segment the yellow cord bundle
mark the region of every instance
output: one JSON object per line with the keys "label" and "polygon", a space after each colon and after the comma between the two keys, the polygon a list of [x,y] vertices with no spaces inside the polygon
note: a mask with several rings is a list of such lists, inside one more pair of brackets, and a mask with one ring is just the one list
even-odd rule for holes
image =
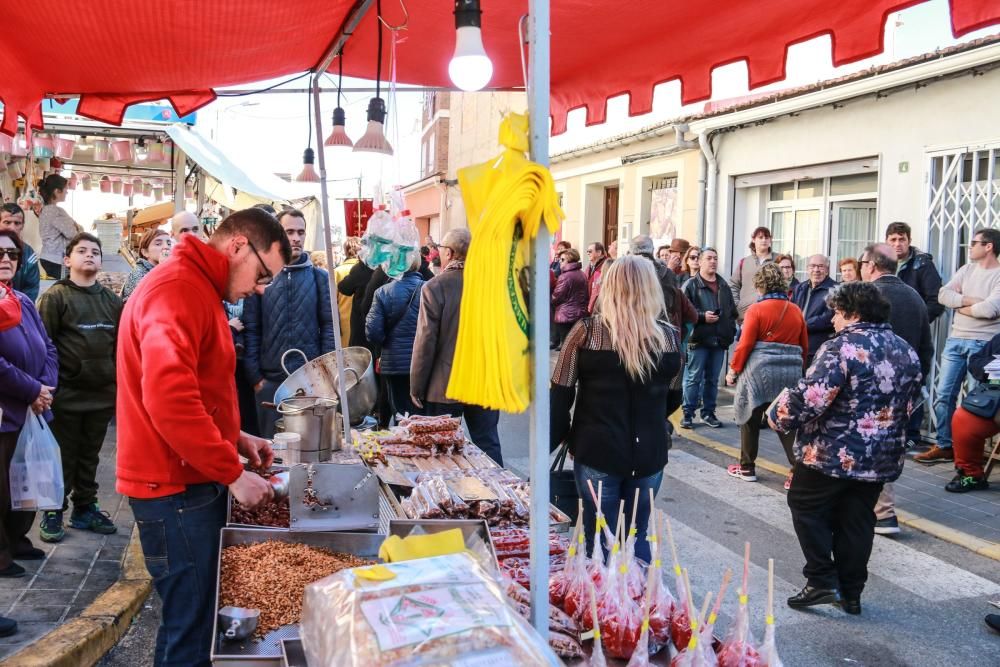
{"label": "yellow cord bundle", "polygon": [[[447,394],[453,400],[511,412],[521,412],[527,408],[530,400],[529,307],[525,297],[532,240],[543,220],[553,234],[564,218],[549,169],[527,160],[525,153],[528,148],[528,120],[526,115],[510,113],[502,120],[499,140],[505,151],[492,161],[458,170],[458,177],[472,238],[464,269],[464,283],[457,343]],[[548,291],[548,283],[537,286]],[[546,346],[549,341],[535,341]]]}

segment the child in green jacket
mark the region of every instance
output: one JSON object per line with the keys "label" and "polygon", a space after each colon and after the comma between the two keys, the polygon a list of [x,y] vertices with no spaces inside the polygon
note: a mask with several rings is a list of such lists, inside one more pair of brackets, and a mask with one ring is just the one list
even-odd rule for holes
{"label": "child in green jacket", "polygon": [[60,446],[66,497],[61,511],[44,511],[40,527],[40,536],[43,541],[58,542],[64,538],[63,516],[72,493],[73,509],[69,522],[72,527],[109,535],[117,530],[107,513],[100,510],[97,501],[98,484],[96,480],[100,451],[115,409],[116,383],[115,355],[118,327],[123,305],[119,297],[96,281],[102,265],[102,248],[99,240],[91,234],[81,233],[72,239],[66,248],[64,262],[70,277],[57,282],[42,295],[38,302],[38,309],[45,327],[59,354],[59,381],[53,404],[52,432]]}

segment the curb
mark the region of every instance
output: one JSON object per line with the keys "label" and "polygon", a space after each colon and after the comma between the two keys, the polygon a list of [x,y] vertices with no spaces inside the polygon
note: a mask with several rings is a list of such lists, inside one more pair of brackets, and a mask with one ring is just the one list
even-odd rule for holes
{"label": "curb", "polygon": [[78,616],[59,626],[9,658],[3,663],[8,667],[35,667],[42,665],[53,667],[77,667],[96,664],[117,642],[128,629],[133,618],[138,614],[144,601],[151,591],[151,578],[146,570],[136,526],[134,527],[124,556],[119,580],[98,597]]}
{"label": "curb", "polygon": [[[995,560],[1000,561],[1000,544],[979,538],[950,527],[904,511],[896,510],[897,518],[900,523],[908,527],[928,534],[936,538],[965,548],[979,555]],[[669,421],[675,426],[674,435],[732,457],[739,460],[740,453],[739,449],[714,440],[691,429],[679,429],[679,417],[676,413]],[[755,465],[783,477],[788,473],[788,467],[759,457]]]}

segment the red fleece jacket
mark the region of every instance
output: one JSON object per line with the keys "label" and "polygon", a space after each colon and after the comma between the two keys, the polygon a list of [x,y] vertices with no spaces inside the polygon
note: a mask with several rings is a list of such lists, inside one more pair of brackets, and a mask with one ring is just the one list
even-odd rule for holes
{"label": "red fleece jacket", "polygon": [[117,356],[117,434],[117,492],[136,498],[155,498],[182,492],[187,485],[213,481],[227,485],[235,481],[242,471],[236,448],[240,425],[234,376],[236,357],[228,324],[221,302],[225,293],[229,268],[227,257],[189,235],[173,252],[171,257],[146,276],[126,304],[121,320]]}

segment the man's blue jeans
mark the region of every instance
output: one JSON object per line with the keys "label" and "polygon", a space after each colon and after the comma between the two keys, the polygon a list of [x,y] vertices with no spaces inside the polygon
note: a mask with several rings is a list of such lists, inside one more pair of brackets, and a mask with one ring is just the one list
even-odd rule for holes
{"label": "man's blue jeans", "polygon": [[952,448],[951,420],[961,388],[966,378],[969,358],[983,348],[988,341],[982,340],[964,339],[948,337],[941,358],[941,363],[936,394],[933,406],[937,432],[937,447]]}
{"label": "man's blue jeans", "polygon": [[700,398],[702,405],[701,416],[714,415],[716,409],[719,377],[726,352],[725,348],[709,347],[688,348],[683,391],[683,410],[685,414],[693,414],[697,408]]}
{"label": "man's blue jeans", "polygon": [[[587,554],[593,551],[596,513],[596,506],[586,481],[591,481],[596,495],[599,482],[603,482],[601,498],[602,511],[612,535],[616,532],[619,503],[621,499],[625,500],[624,516],[631,521],[633,503],[636,490],[639,490],[639,502],[635,511],[637,535],[635,545],[635,557],[650,563],[650,549],[646,539],[647,527],[651,511],[649,489],[653,490],[654,497],[659,490],[663,476],[662,470],[650,476],[638,478],[621,477],[613,476],[574,461],[574,473],[578,492],[583,501],[583,523],[585,531]],[[601,543],[606,556],[609,549],[607,544]]]}
{"label": "man's blue jeans", "polygon": [[146,565],[162,603],[161,623],[158,630],[154,658],[155,667],[179,666],[190,667],[209,666],[213,623],[215,613],[216,570],[218,560],[220,532],[226,520],[227,491],[223,485],[212,483],[189,486],[185,492],[154,499],[130,498],[130,504],[137,524]]}

